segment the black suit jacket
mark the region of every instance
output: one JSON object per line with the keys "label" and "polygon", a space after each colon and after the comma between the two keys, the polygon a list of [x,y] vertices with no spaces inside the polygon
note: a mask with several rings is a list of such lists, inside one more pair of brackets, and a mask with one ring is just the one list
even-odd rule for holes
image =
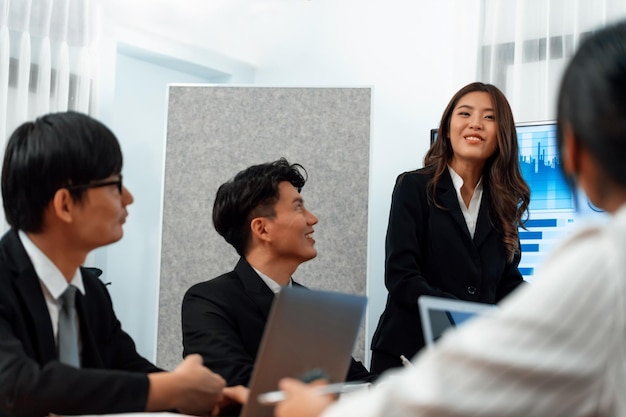
{"label": "black suit jacket", "polygon": [[[241,384],[247,386],[251,377],[254,364],[273,300],[275,295],[244,258],[241,258],[233,271],[211,280],[196,284],[186,292],[182,304],[183,356],[193,353],[202,354],[206,366],[223,377],[229,386]],[[347,378],[352,381],[363,380],[372,381],[375,377],[368,372],[362,364],[352,359]],[[294,282],[293,285],[302,286]]]}
{"label": "black suit jacket", "polygon": [[474,236],[470,236],[449,171],[445,171],[437,186],[436,193],[437,202],[444,208],[435,207],[427,187],[432,177],[423,169],[402,174],[398,177],[393,194],[386,239],[385,284],[388,290],[387,303],[372,340],[372,349],[398,357],[402,354],[411,358],[424,344],[417,302],[418,296],[427,295],[460,299],[493,304],[498,302],[524,281],[518,269],[520,254],[511,262],[507,262],[507,256],[501,233],[493,225],[489,180],[483,176],[483,194]]}
{"label": "black suit jacket", "polygon": [[160,370],[136,352],[134,342],[122,329],[113,311],[110,297],[103,283],[89,271],[81,268],[85,291],[85,295],[77,293],[77,310],[79,317],[82,348],[82,369],[77,369],[58,362],[51,321],[39,279],[26,252],[23,247],[15,230],[9,230],[0,241],[0,415],[23,416],[43,416],[51,413],[67,415],[143,411],[146,405],[149,383],[146,373]]}

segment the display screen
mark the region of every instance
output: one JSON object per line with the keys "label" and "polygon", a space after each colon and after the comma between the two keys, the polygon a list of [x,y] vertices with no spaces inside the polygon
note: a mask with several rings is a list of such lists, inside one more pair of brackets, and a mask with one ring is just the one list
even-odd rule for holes
{"label": "display screen", "polygon": [[593,206],[581,192],[574,193],[567,183],[562,173],[556,138],[556,124],[551,122],[521,124],[517,126],[521,171],[531,190],[531,200],[528,220],[525,224],[527,230],[519,229],[522,251],[522,257],[519,267],[520,271],[526,280],[532,282],[536,270],[548,254],[576,228],[587,222],[605,221],[607,214]]}

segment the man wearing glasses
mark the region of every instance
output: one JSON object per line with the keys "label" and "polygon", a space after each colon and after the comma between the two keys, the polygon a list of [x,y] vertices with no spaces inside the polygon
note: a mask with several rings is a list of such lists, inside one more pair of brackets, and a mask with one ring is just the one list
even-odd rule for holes
{"label": "man wearing glasses", "polygon": [[11,135],[5,152],[1,184],[5,216],[11,228],[0,240],[0,416],[20,415],[43,416],[53,413],[67,415],[169,410],[177,410],[183,413],[209,415],[229,392],[222,378],[203,366],[199,355],[186,358],[173,372],[164,372],[138,354],[133,341],[123,330],[113,311],[110,297],[103,283],[87,269],[80,267],[90,250],[121,240],[128,205],[133,202],[133,195],[122,184],[122,156],[119,144],[112,132],[101,123],[84,114],[69,112],[50,114],[22,125]]}

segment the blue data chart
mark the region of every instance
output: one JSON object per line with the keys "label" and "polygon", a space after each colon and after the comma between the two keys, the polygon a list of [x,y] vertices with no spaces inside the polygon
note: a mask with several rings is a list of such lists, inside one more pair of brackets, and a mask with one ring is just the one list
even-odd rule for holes
{"label": "blue data chart", "polygon": [[518,134],[520,167],[523,176],[531,188],[532,195],[530,208],[536,210],[575,209],[573,195],[562,173],[556,138],[556,127],[553,123],[548,125],[541,125],[518,127]]}
{"label": "blue data chart", "polygon": [[574,212],[567,213],[561,212],[531,212],[531,217],[526,223],[526,230],[520,228],[519,232],[522,254],[522,258],[519,267],[521,273],[527,281],[531,281],[536,269],[543,261],[546,255],[553,251],[556,246],[574,229],[575,219]]}
{"label": "blue data chart", "polygon": [[523,176],[531,189],[531,200],[529,210],[529,219],[525,224],[526,230],[519,228],[522,256],[519,269],[525,279],[531,283],[537,270],[549,253],[580,225],[582,219],[586,220],[605,219],[605,215],[594,210],[584,196],[576,196],[569,187],[562,173],[556,137],[556,124],[552,122],[517,125],[520,168]]}

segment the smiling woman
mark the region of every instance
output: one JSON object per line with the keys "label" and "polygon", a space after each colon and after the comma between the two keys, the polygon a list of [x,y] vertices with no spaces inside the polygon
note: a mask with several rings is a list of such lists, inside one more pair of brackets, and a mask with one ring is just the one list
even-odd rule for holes
{"label": "smiling woman", "polygon": [[516,131],[510,106],[501,91],[491,84],[473,83],[464,87],[455,94],[444,111],[438,131],[438,138],[431,146],[424,160],[425,169],[400,174],[393,193],[386,242],[385,284],[388,290],[387,303],[372,340],[372,372],[378,373],[402,365],[401,356],[413,356],[424,346],[417,301],[421,294],[496,304],[524,281],[517,267],[521,257],[517,229],[529,204],[529,189],[522,177],[519,167]]}
{"label": "smiling woman", "polygon": [[453,155],[449,162],[450,167],[456,172],[460,174],[464,181],[461,191],[464,202],[468,207],[475,187],[482,175],[482,171],[486,161],[493,155],[497,147],[496,123],[490,96],[485,92],[472,92],[463,96],[453,111],[450,122],[450,143],[453,150]]}

